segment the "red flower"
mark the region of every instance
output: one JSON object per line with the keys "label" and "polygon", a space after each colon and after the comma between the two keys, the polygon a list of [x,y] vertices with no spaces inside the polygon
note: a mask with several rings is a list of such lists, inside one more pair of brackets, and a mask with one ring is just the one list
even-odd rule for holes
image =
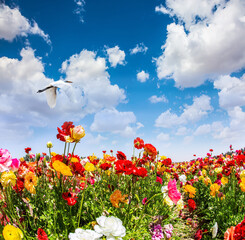
{"label": "red flower", "polygon": [[28,153],[32,150],[30,149],[32,148],[29,147],[25,148],[25,150],[26,154],[30,154]]}
{"label": "red flower", "polygon": [[196,208],[196,204],[194,200],[193,199],[189,199],[188,202],[189,211],[191,212],[195,210]]}
{"label": "red flower", "polygon": [[66,141],[65,138],[67,136],[71,136],[70,129],[76,127],[73,124],[73,122],[63,122],[65,123],[61,126],[62,130],[59,128],[56,129],[58,130],[57,139],[58,139],[64,142]]}
{"label": "red flower", "polygon": [[149,155],[153,157],[155,157],[157,155],[157,151],[155,147],[151,144],[145,144],[144,147],[145,152]]}
{"label": "red flower", "polygon": [[38,234],[37,238],[39,239],[37,240],[48,240],[48,237],[46,233],[43,229],[39,228],[38,229],[37,234]]}
{"label": "red flower", "polygon": [[138,149],[142,149],[144,146],[144,142],[141,138],[137,137],[134,141],[134,147]]}
{"label": "red flower", "polygon": [[104,170],[108,170],[112,165],[107,163],[104,163],[100,165],[100,168]]}
{"label": "red flower", "polygon": [[167,158],[163,160],[162,163],[166,166],[168,166],[172,164],[172,160],[169,158]]}
{"label": "red flower", "polygon": [[194,239],[197,240],[201,240],[202,238],[202,231],[200,228],[195,234]]}
{"label": "red flower", "polygon": [[22,178],[18,178],[16,182],[16,184],[13,188],[16,193],[21,193],[25,187],[24,186],[24,179]]}
{"label": "red flower", "polygon": [[136,176],[139,176],[143,178],[147,176],[147,172],[148,173],[146,169],[142,167],[137,167],[139,168],[134,168],[132,173]]}
{"label": "red flower", "polygon": [[118,150],[116,155],[118,160],[126,160],[126,156],[123,152],[119,151]]}
{"label": "red flower", "polygon": [[213,152],[213,149],[208,150],[211,152]]}
{"label": "red flower", "polygon": [[76,199],[78,198],[76,195],[76,193],[70,192],[65,192],[67,193],[62,193],[62,196],[64,200],[66,200],[68,205],[71,206],[75,205],[77,201]]}
{"label": "red flower", "polygon": [[236,226],[234,232],[234,240],[241,240],[245,239],[245,220],[244,220]]}
{"label": "red flower", "polygon": [[81,175],[82,176],[84,176],[84,173],[85,169],[81,163],[77,162],[73,163],[73,168],[74,172],[75,172]]}
{"label": "red flower", "polygon": [[245,163],[245,155],[239,155],[235,157],[237,165],[239,166],[243,166],[243,163]]}
{"label": "red flower", "polygon": [[123,173],[127,174],[128,175],[132,174],[132,172],[135,167],[135,166],[131,161],[127,160],[119,160],[115,162],[115,166],[116,174]]}

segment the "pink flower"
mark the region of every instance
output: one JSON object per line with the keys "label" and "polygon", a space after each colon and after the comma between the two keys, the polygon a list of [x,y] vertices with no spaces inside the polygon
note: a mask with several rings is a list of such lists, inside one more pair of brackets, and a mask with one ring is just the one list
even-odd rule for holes
{"label": "pink flower", "polygon": [[158,183],[163,184],[163,182],[162,178],[161,178],[157,176],[156,178],[156,182],[160,182]]}
{"label": "pink flower", "polygon": [[181,198],[181,194],[178,190],[176,184],[176,180],[174,179],[175,180],[170,180],[168,184],[168,195],[171,200],[176,204],[177,204],[177,203],[180,199]]}
{"label": "pink flower", "polygon": [[145,205],[147,203],[148,199],[146,197],[142,200],[142,204]]}
{"label": "pink flower", "polygon": [[7,149],[2,149],[1,147],[0,152],[0,172],[10,171],[9,170],[12,162],[12,158],[10,154]]}
{"label": "pink flower", "polygon": [[10,166],[13,171],[17,171],[20,165],[20,160],[16,158],[12,159],[12,161],[11,166]]}

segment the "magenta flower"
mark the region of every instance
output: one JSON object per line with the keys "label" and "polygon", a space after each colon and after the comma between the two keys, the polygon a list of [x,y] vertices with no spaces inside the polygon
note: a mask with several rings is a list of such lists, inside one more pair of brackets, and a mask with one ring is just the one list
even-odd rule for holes
{"label": "magenta flower", "polygon": [[145,205],[147,203],[148,199],[146,197],[142,200],[142,204]]}
{"label": "magenta flower", "polygon": [[7,149],[2,149],[1,147],[0,152],[0,172],[10,171],[9,170],[12,163],[12,158],[10,154]]}
{"label": "magenta flower", "polygon": [[156,178],[156,182],[160,182],[158,183],[163,184],[163,182],[162,178],[161,178],[157,176]]}
{"label": "magenta flower", "polygon": [[177,203],[180,199],[181,198],[181,194],[178,190],[176,184],[176,180],[174,179],[175,180],[170,180],[168,184],[168,195],[171,200],[176,204],[177,204]]}
{"label": "magenta flower", "polygon": [[12,159],[12,161],[11,166],[10,166],[13,171],[17,171],[20,165],[20,160],[16,158]]}

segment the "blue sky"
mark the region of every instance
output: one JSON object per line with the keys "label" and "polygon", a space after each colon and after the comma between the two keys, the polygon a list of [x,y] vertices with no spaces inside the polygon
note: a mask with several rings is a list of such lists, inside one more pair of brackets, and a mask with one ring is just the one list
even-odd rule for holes
{"label": "blue sky", "polygon": [[[5,1],[0,6],[0,147],[8,149],[14,157],[22,157],[25,147],[31,147],[34,153],[46,151],[46,142],[52,140],[55,152],[62,152],[63,144],[56,139],[57,129],[65,121],[72,121],[77,125],[85,126],[86,135],[77,148],[76,152],[84,157],[93,153],[101,157],[101,150],[123,151],[130,157],[132,153],[134,137],[142,137],[146,143],[151,143],[159,150],[160,154],[170,157],[175,161],[191,160],[194,154],[202,158],[212,147],[215,154],[228,151],[231,143],[235,149],[244,147],[245,133],[243,126],[245,119],[245,2],[241,0],[174,0],[114,1],[110,0],[100,1],[90,0],[48,1],[12,0]],[[76,101],[71,101],[61,89],[58,93],[56,106],[51,110],[47,104],[45,93],[37,94],[38,90],[57,80],[71,80]]]}

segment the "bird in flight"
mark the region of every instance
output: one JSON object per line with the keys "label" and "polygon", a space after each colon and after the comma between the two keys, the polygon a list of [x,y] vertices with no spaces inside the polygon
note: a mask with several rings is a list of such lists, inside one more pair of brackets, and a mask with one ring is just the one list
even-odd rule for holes
{"label": "bird in flight", "polygon": [[43,89],[37,91],[37,93],[40,93],[45,91],[46,93],[47,102],[50,108],[54,108],[56,104],[57,89],[59,88],[63,90],[68,97],[73,100],[73,95],[72,86],[70,85],[71,81],[67,81],[57,80],[59,81],[55,81]]}

